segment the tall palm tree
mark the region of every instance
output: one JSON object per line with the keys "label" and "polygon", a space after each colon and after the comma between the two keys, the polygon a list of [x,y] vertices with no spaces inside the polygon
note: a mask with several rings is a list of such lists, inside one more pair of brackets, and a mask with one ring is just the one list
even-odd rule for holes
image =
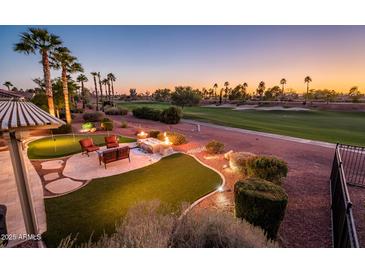
{"label": "tall palm tree", "polygon": [[102,84],[104,85],[105,89],[106,96],[108,96],[109,103],[110,101],[110,84],[108,79],[106,78],[102,80]]}
{"label": "tall palm tree", "polygon": [[308,99],[309,89],[309,83],[313,81],[312,80],[310,76],[306,76],[304,80],[304,81],[307,85],[307,90],[306,95],[308,96],[306,96]]}
{"label": "tall palm tree", "polygon": [[82,108],[85,109],[85,95],[84,86],[84,82],[87,82],[88,80],[88,78],[83,74],[81,74],[77,77],[77,81],[81,83],[81,90],[82,104]]}
{"label": "tall palm tree", "polygon": [[49,59],[49,52],[62,44],[62,42],[59,37],[53,34],[49,33],[46,29],[36,28],[29,28],[27,32],[22,33],[20,36],[20,42],[14,45],[14,51],[21,52],[27,54],[36,54],[37,52],[41,55],[42,59],[43,71],[45,83],[45,89],[48,101],[49,113],[55,117],[55,112],[54,105],[52,88],[51,79]]}
{"label": "tall palm tree", "polygon": [[116,80],[116,78],[113,73],[109,73],[108,75],[107,73],[107,77],[109,80],[111,85],[111,89],[113,98],[113,104],[114,102],[114,95],[115,97],[113,82],[117,81]]}
{"label": "tall palm tree", "polygon": [[216,99],[217,95],[217,91],[218,85],[216,82],[213,86],[214,92],[214,96]]}
{"label": "tall palm tree", "polygon": [[7,81],[2,84],[7,87],[8,91],[10,91],[10,87],[13,87],[13,84],[9,81]]}
{"label": "tall palm tree", "polygon": [[265,89],[265,82],[263,81],[261,81],[258,86],[257,93],[259,94],[260,98],[261,101],[262,99],[262,97],[264,93]]}
{"label": "tall palm tree", "polygon": [[99,109],[99,107],[98,103],[99,105],[98,95],[98,91],[97,87],[96,76],[99,74],[96,72],[91,72],[92,77],[93,75],[94,83],[95,90],[96,100],[96,111],[100,110]]}
{"label": "tall palm tree", "polygon": [[103,95],[102,84],[100,72],[97,73],[98,78],[100,93],[100,100],[102,104],[102,110],[104,110],[103,101]]}
{"label": "tall palm tree", "polygon": [[280,83],[282,86],[282,94],[284,94],[284,89],[287,82],[288,81],[284,78],[283,77],[280,81]]}
{"label": "tall palm tree", "polygon": [[[228,91],[229,83],[227,80],[224,84],[225,88],[225,94],[228,95]],[[220,104],[222,104],[222,91],[221,89],[220,96]]]}
{"label": "tall palm tree", "polygon": [[71,115],[69,99],[68,84],[68,75],[74,73],[79,72],[83,72],[83,69],[80,63],[77,63],[77,58],[71,55],[71,53],[69,49],[65,47],[59,47],[50,53],[50,58],[51,60],[50,65],[55,69],[61,69],[61,76],[62,84],[65,106],[66,122],[71,125]]}

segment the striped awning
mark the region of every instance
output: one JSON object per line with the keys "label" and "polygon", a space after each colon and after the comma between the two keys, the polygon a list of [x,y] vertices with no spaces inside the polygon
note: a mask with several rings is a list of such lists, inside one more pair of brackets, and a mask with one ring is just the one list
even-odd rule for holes
{"label": "striped awning", "polygon": [[32,103],[23,101],[0,101],[0,131],[19,130],[33,129],[40,128],[57,128],[65,123],[65,122],[51,115],[38,107]]}

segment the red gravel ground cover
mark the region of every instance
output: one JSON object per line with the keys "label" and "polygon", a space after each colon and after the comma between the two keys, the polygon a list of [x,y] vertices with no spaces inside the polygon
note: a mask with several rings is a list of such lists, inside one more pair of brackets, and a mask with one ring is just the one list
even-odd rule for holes
{"label": "red gravel ground cover", "polygon": [[[201,126],[201,132],[197,132],[194,125],[183,122],[172,126],[152,121],[137,119],[131,116],[122,118],[127,121],[130,127],[135,128],[140,127],[145,130],[154,129],[165,131],[172,130],[182,133],[187,136],[190,143],[177,147],[178,150],[187,151],[204,146],[209,141],[213,139],[223,142],[226,146],[226,150],[245,151],[261,155],[272,155],[283,159],[288,163],[289,173],[283,185],[289,196],[289,201],[287,211],[279,232],[279,244],[284,247],[331,247],[331,230],[330,211],[329,178],[334,153],[334,149],[307,144],[250,134],[222,130],[206,126]],[[239,176],[222,168],[226,162],[221,155],[216,159],[207,159],[205,152],[196,152],[196,156],[204,162],[220,171],[226,177],[226,184],[225,191],[211,196],[198,205],[202,208],[211,207],[224,210],[233,210],[233,186]],[[109,116],[118,123],[115,131],[120,134],[128,135],[133,134],[134,128],[123,129],[119,127],[120,117]]]}

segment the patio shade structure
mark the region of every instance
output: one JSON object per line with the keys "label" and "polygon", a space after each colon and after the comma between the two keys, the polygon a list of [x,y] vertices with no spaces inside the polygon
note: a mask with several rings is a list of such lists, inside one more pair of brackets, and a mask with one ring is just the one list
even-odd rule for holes
{"label": "patio shade structure", "polygon": [[5,100],[0,102],[0,131],[8,134],[10,140],[9,145],[10,154],[18,191],[26,230],[27,233],[35,235],[38,231],[35,213],[32,200],[30,187],[28,183],[27,174],[22,152],[22,144],[20,140],[20,132],[24,132],[36,129],[48,129],[57,128],[66,123],[65,122],[49,114],[32,103],[20,100]]}

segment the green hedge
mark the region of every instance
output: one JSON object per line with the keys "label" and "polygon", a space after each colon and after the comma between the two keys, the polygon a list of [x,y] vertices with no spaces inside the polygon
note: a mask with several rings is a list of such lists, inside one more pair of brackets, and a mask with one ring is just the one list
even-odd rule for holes
{"label": "green hedge", "polygon": [[99,111],[97,112],[87,112],[83,114],[83,118],[85,122],[97,122],[101,121],[104,117],[104,113]]}
{"label": "green hedge", "polygon": [[114,124],[112,120],[108,118],[103,118],[101,121],[101,128],[104,130],[108,131],[112,131],[114,127]]}
{"label": "green hedge", "polygon": [[239,172],[245,174],[243,175],[247,175],[248,163],[250,160],[256,157],[256,155],[252,153],[248,152],[234,152],[229,155],[229,164],[232,169]]}
{"label": "green hedge", "polygon": [[72,126],[69,124],[65,124],[58,128],[52,129],[52,133],[55,134],[64,134],[71,133],[72,131]]}
{"label": "green hedge", "polygon": [[274,183],[280,185],[282,178],[286,177],[288,172],[288,168],[286,162],[275,157],[258,156],[251,159],[247,162],[247,175],[257,177]]}
{"label": "green hedge", "polygon": [[288,202],[288,197],[283,188],[265,180],[253,177],[237,182],[234,187],[235,209],[236,217],[245,219],[250,223],[256,226],[260,226],[265,232],[269,239],[276,239],[277,233],[285,214],[286,207]]}
{"label": "green hedge", "polygon": [[[168,137],[170,142],[174,145],[179,145],[187,143],[186,137],[182,134],[175,132],[166,132],[167,137]],[[162,141],[166,140],[165,139],[164,132],[162,132],[158,134],[157,138]]]}
{"label": "green hedge", "polygon": [[138,118],[151,120],[158,121],[160,120],[161,111],[160,110],[147,107],[139,107],[132,110],[133,116],[134,116]]}
{"label": "green hedge", "polygon": [[111,115],[127,115],[128,113],[128,109],[117,107],[110,107],[106,108],[104,112],[106,113],[104,114]]}
{"label": "green hedge", "polygon": [[182,112],[181,108],[174,106],[168,108],[163,110],[160,115],[160,121],[167,124],[175,124],[179,123],[179,122],[182,117]]}

